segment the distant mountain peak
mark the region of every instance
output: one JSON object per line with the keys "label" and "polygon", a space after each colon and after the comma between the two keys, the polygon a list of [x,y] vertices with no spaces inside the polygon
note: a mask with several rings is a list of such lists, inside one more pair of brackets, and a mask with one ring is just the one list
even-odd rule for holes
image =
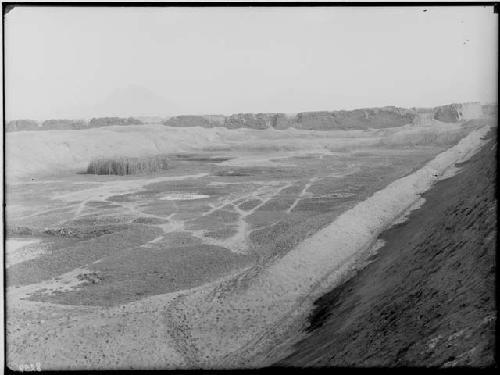
{"label": "distant mountain peak", "polygon": [[165,98],[151,90],[142,86],[133,84],[127,86],[118,88],[114,90],[93,106],[91,112],[98,116],[149,116],[170,113],[173,107]]}

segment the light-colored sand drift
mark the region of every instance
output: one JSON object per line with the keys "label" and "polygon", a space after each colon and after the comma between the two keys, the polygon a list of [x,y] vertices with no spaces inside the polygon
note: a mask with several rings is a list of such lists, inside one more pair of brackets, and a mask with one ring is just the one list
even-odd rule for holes
{"label": "light-colored sand drift", "polygon": [[[273,152],[280,151],[285,158],[289,153],[298,151],[323,154],[340,149],[350,150],[355,147],[382,144],[402,146],[413,143],[420,144],[429,140],[443,138],[443,142],[448,141],[446,134],[460,131],[461,124],[432,123],[432,126],[406,126],[367,131],[353,130],[315,131],[291,129],[281,130],[262,130],[190,127],[186,128],[169,127],[160,125],[122,126],[115,126],[74,131],[54,130],[39,132],[22,131],[8,133],[6,137],[6,164],[7,182],[12,183],[20,179],[24,179],[62,172],[81,172],[86,170],[90,161],[96,159],[123,158],[142,158],[173,153],[197,152],[207,149],[228,149],[237,150],[240,156],[246,151]],[[233,161],[227,161],[223,165],[244,165],[251,164],[280,165],[276,161],[256,160],[256,155],[247,157],[243,156]],[[422,134],[418,139],[417,134]]]}
{"label": "light-colored sand drift", "polygon": [[36,239],[7,239],[5,249],[5,263],[7,268],[15,264],[23,262],[27,260],[36,258],[44,252],[42,248],[34,246],[32,246],[40,242],[40,240]]}
{"label": "light-colored sand drift", "polygon": [[318,178],[317,177],[313,177],[305,184],[302,190],[296,198],[292,205],[287,209],[286,213],[291,213],[304,196],[309,195],[308,190]]}
{"label": "light-colored sand drift", "polygon": [[197,194],[177,193],[169,193],[159,199],[161,200],[174,200],[172,201],[179,200],[194,200],[207,198],[211,197],[209,195]]}
{"label": "light-colored sand drift", "polygon": [[467,131],[463,127],[461,123],[445,123],[438,121],[432,121],[432,122],[423,126],[405,126],[398,128],[387,129],[383,131],[383,135],[378,144],[385,147],[417,146],[436,145],[450,145],[455,143],[459,140],[464,137]]}
{"label": "light-colored sand drift", "polygon": [[17,307],[21,305],[22,299],[27,298],[33,293],[39,292],[50,293],[68,291],[73,289],[81,284],[85,282],[77,277],[90,271],[85,267],[81,267],[60,275],[56,278],[54,278],[37,283],[20,286],[8,289],[7,296],[9,304],[13,307]]}
{"label": "light-colored sand drift", "polygon": [[104,201],[112,196],[134,192],[149,184],[170,181],[181,181],[193,178],[200,178],[206,176],[206,173],[197,173],[199,174],[176,176],[168,176],[149,178],[137,178],[125,180],[117,180],[102,182],[98,184],[100,186],[95,187],[62,194],[54,194],[54,198],[68,202],[85,202],[91,200]]}
{"label": "light-colored sand drift", "polygon": [[301,317],[307,312],[314,297],[326,287],[331,287],[344,275],[359,253],[371,246],[379,234],[421,199],[420,195],[426,191],[454,164],[464,160],[477,150],[488,127],[473,132],[450,149],[442,153],[415,173],[397,180],[342,215],[333,223],[308,239],[270,266],[256,271],[256,275],[248,278],[248,283],[233,283],[232,288],[222,287],[208,298],[202,294],[192,294],[179,301],[178,311],[186,312],[187,319],[184,323],[190,330],[189,341],[197,347],[196,358],[190,358],[190,362],[205,367],[225,367],[263,365],[268,352],[277,345],[277,340]]}
{"label": "light-colored sand drift", "polygon": [[200,131],[196,128],[184,129],[174,129],[156,125],[143,126],[113,127],[74,131],[62,131],[24,132],[10,133],[6,138],[6,151],[7,179],[10,183],[13,179],[64,171],[84,171],[91,160],[95,158],[134,157],[152,156],[168,152],[183,152],[203,147],[209,144],[217,145],[221,144],[219,131],[206,132]]}
{"label": "light-colored sand drift", "polygon": [[[134,158],[173,153],[197,152],[207,149],[231,149],[241,151],[280,151],[286,153],[292,151],[303,150],[320,153],[329,152],[339,148],[350,148],[358,146],[368,146],[377,144],[382,137],[403,131],[408,131],[407,127],[362,131],[357,130],[320,132],[294,129],[280,130],[264,130],[188,127],[180,128],[157,125],[142,125],[140,126],[115,126],[74,131],[54,130],[39,132],[22,131],[8,133],[6,137],[6,162],[7,182],[12,183],[19,179],[24,179],[62,172],[84,172],[91,160],[102,158]],[[244,160],[238,160],[235,164],[249,164]],[[430,131],[443,131],[436,128]],[[448,124],[447,130],[453,126]],[[256,160],[250,160],[254,165]],[[232,165],[229,160],[226,165]],[[423,131],[421,126],[418,131]]]}
{"label": "light-colored sand drift", "polygon": [[[219,246],[227,248],[234,252],[244,254],[248,254],[249,250],[249,242],[250,226],[246,219],[267,203],[273,198],[280,194],[284,190],[292,186],[292,182],[282,182],[262,184],[260,187],[256,187],[255,190],[246,195],[228,199],[223,201],[206,213],[200,216],[206,216],[213,212],[226,206],[231,206],[239,216],[236,225],[236,233],[232,236],[223,240],[208,238],[204,236],[206,231],[199,231],[199,235],[196,235],[195,231],[190,232],[194,235],[197,236],[205,243]],[[249,200],[257,200],[261,203],[256,204],[253,208],[246,210],[241,209],[238,203]]]}

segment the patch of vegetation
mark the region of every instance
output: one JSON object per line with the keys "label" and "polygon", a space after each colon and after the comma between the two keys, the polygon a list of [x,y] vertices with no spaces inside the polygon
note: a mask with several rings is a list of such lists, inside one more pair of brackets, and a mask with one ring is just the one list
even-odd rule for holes
{"label": "patch of vegetation", "polygon": [[114,224],[112,225],[86,226],[80,227],[73,227],[51,228],[44,230],[43,234],[56,237],[66,238],[89,239],[99,237],[104,235],[109,234],[126,229],[126,225]]}
{"label": "patch of vegetation", "polygon": [[143,224],[161,224],[167,222],[167,220],[163,220],[158,218],[152,217],[140,217],[133,220],[132,223]]}
{"label": "patch of vegetation", "polygon": [[168,160],[166,156],[153,156],[147,157],[128,158],[124,157],[120,158],[109,158],[95,159],[90,162],[87,168],[87,174],[108,175],[131,175],[147,173],[157,173],[162,171],[168,169]]}
{"label": "patch of vegetation", "polygon": [[77,277],[78,280],[93,284],[96,284],[104,280],[104,277],[98,273],[96,272],[91,272],[87,273],[79,274]]}
{"label": "patch of vegetation", "polygon": [[226,161],[230,159],[229,157],[222,157],[206,156],[195,154],[176,154],[178,155],[173,155],[174,158],[181,161],[199,162],[214,163],[220,163]]}

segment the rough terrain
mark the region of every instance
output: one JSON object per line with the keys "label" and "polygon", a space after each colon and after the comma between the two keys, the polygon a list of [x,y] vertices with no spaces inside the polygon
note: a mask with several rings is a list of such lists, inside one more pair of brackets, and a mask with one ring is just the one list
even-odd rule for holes
{"label": "rough terrain", "polygon": [[492,138],[471,160],[461,165],[462,171],[455,176],[438,183],[435,188],[424,195],[426,201],[420,210],[414,211],[407,222],[395,226],[383,233],[381,237],[385,242],[374,261],[347,282],[315,301],[315,308],[309,319],[309,336],[295,346],[295,352],[277,364],[287,366],[494,366],[496,312],[495,307],[495,265],[497,213],[497,199],[495,193],[497,139],[494,133]]}
{"label": "rough terrain", "polygon": [[[133,125],[74,131],[18,132],[7,135],[7,232],[7,345],[10,368],[20,368],[27,360],[42,364],[42,369],[227,368],[269,365],[290,353],[291,345],[303,337],[303,328],[314,301],[364,263],[380,233],[421,200],[419,196],[443,176],[453,173],[455,162],[469,158],[481,144],[491,119],[465,121],[470,110],[462,110],[458,122],[448,123],[431,118],[401,126],[359,130],[243,129]],[[89,162],[97,158],[141,157],[161,154],[169,160],[167,170],[123,176],[84,174]]]}
{"label": "rough terrain", "polygon": [[392,106],[377,108],[368,108],[348,110],[303,112],[291,114],[281,113],[239,113],[228,115],[183,115],[166,118],[151,116],[147,117],[141,116],[125,118],[111,117],[93,118],[87,121],[83,120],[54,119],[41,122],[23,119],[10,121],[6,124],[6,131],[41,130],[78,130],[117,125],[122,126],[126,125],[159,124],[175,127],[202,127],[206,128],[223,127],[230,129],[246,128],[259,130],[268,129],[274,129],[281,130],[291,128],[310,130],[329,130],[378,129],[405,125],[412,123],[420,123],[424,117],[427,122],[434,120],[450,123],[478,118],[484,115],[489,115],[497,112],[497,105],[481,105],[477,103],[455,103],[431,108],[413,108],[409,109]]}

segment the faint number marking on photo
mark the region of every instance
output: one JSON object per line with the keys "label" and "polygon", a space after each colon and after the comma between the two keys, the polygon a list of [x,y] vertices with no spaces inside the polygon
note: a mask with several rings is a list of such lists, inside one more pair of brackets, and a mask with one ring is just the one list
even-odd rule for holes
{"label": "faint number marking on photo", "polygon": [[37,363],[27,363],[21,364],[17,367],[19,367],[19,371],[23,372],[26,371],[37,371],[41,372],[41,366],[40,362],[35,362]]}

